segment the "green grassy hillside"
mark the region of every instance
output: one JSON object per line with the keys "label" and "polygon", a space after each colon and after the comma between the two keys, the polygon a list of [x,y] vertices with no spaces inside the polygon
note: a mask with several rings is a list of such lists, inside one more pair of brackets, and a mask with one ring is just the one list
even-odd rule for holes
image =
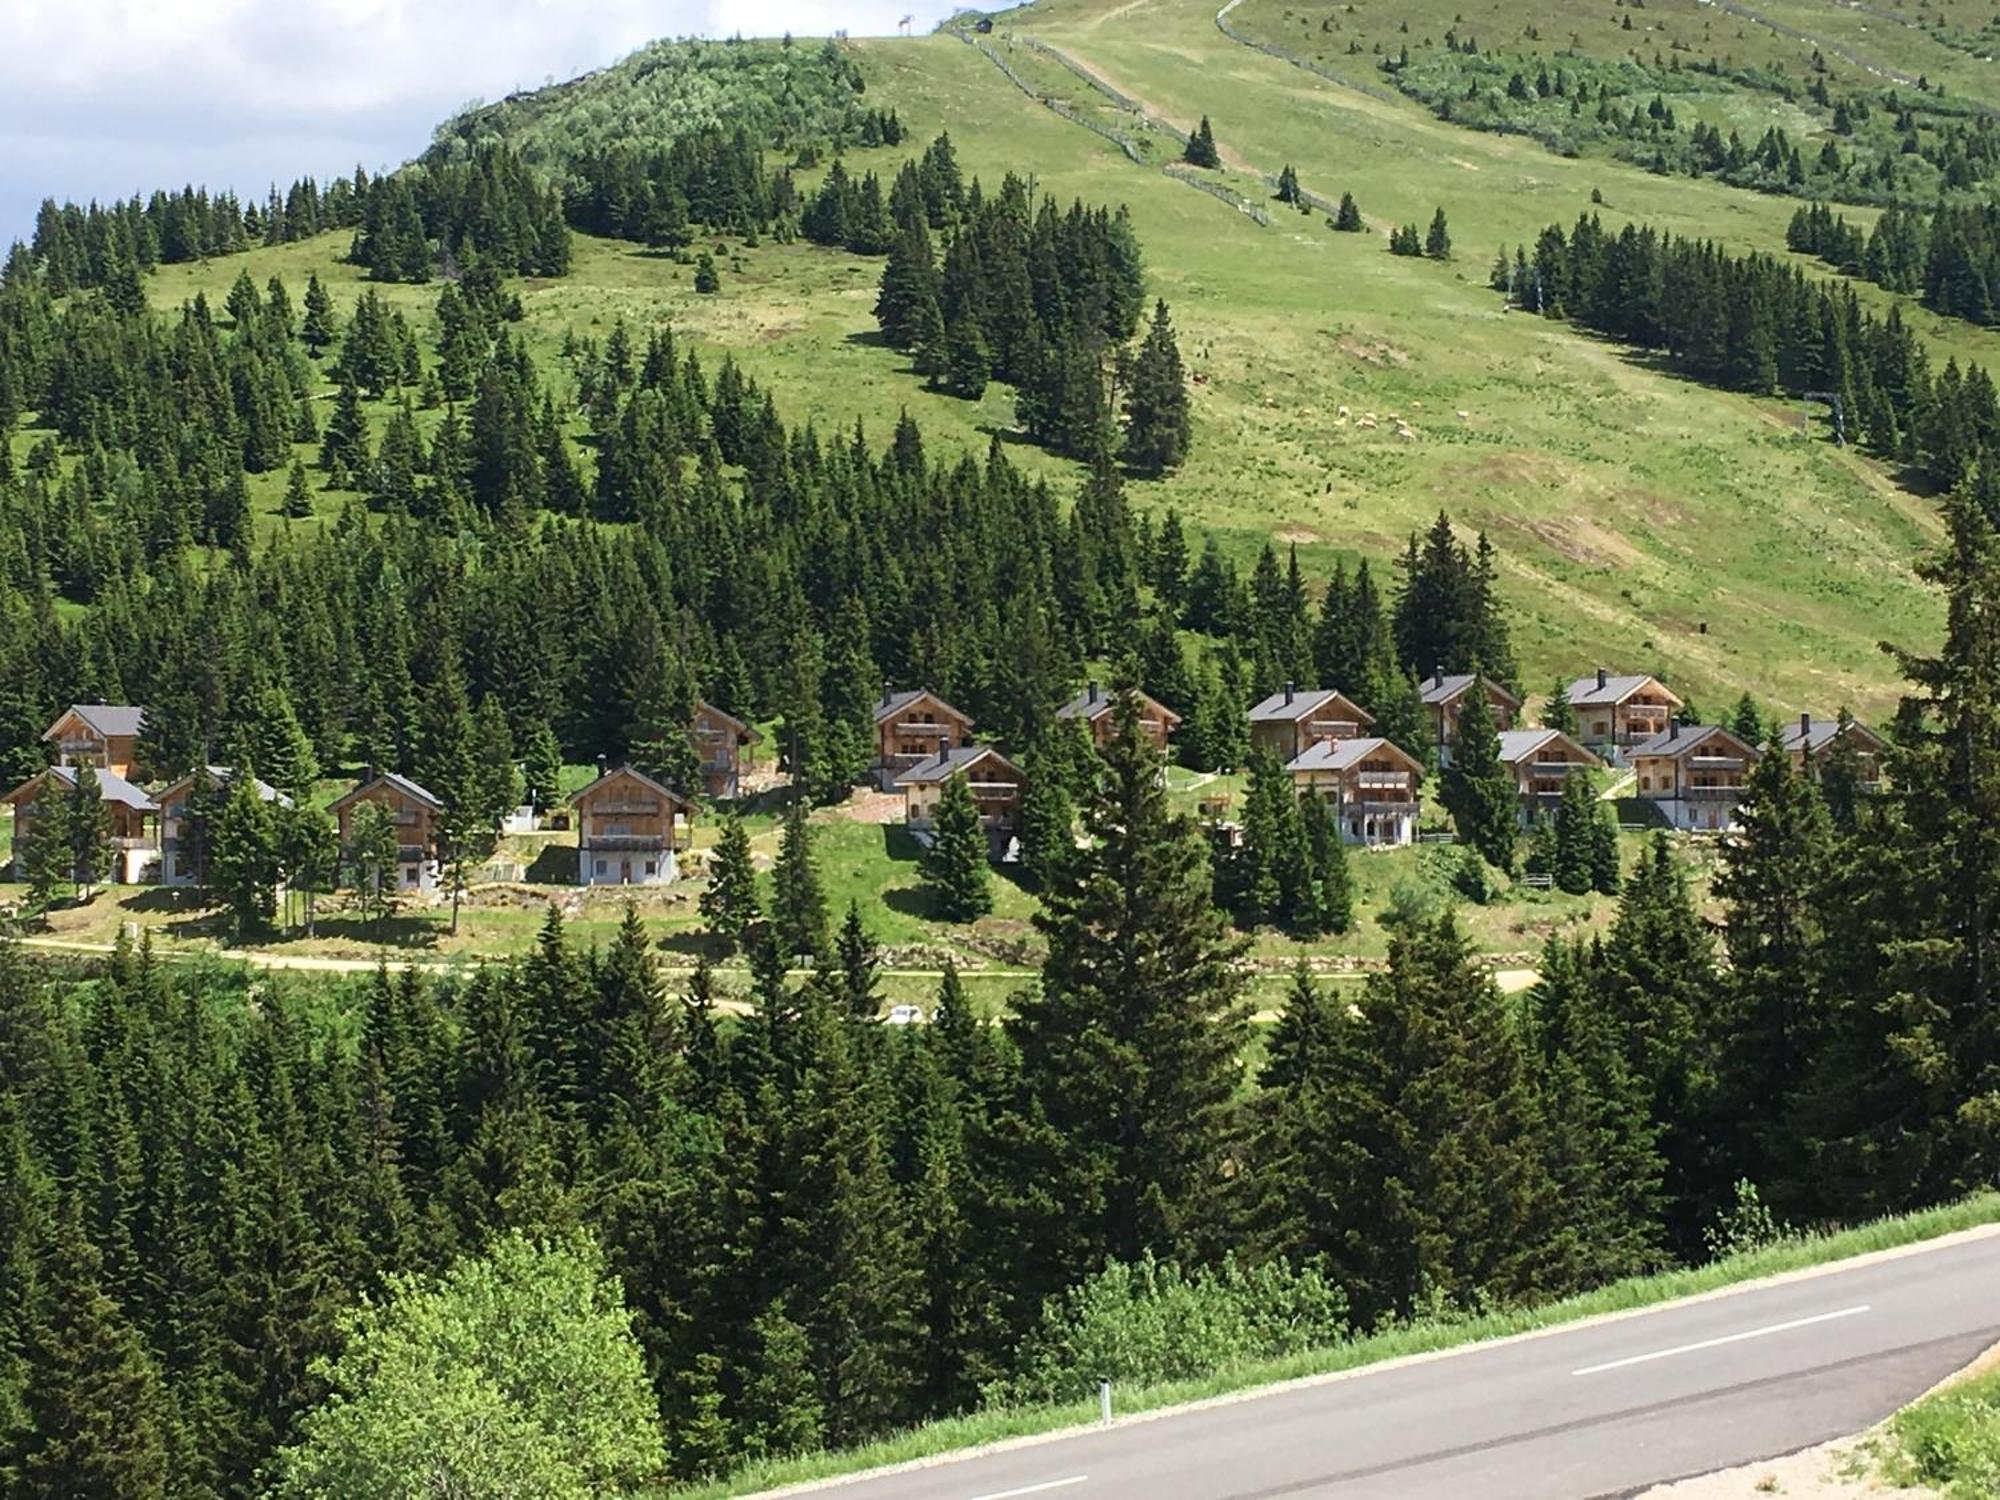
{"label": "green grassy hillside", "polygon": [[[1000,17],[987,43],[1029,84],[1140,143],[1146,163],[1033,99],[986,56],[953,34],[850,44],[873,107],[894,107],[911,134],[903,147],[854,157],[885,176],[939,131],[949,131],[966,171],[992,182],[1012,169],[1060,199],[1129,204],[1147,259],[1148,291],[1169,299],[1195,385],[1195,455],[1182,473],[1133,490],[1142,507],[1177,507],[1247,560],[1266,539],[1295,543],[1313,575],[1344,554],[1386,560],[1441,507],[1499,544],[1522,660],[1532,686],[1603,663],[1665,673],[1703,704],[1751,690],[1778,708],[1887,710],[1897,685],[1878,641],[1925,639],[1937,618],[1911,564],[1935,532],[1931,501],[1899,489],[1877,464],[1832,446],[1794,403],[1724,395],[1677,379],[1566,327],[1504,311],[1485,281],[1495,251],[1590,210],[1744,248],[1779,250],[1796,200],[1552,153],[1530,139],[1463,130],[1381,86],[1372,58],[1323,49],[1365,89],[1327,80],[1223,35],[1206,0],[1062,0]],[[669,323],[709,354],[731,353],[793,413],[835,428],[863,418],[879,433],[908,409],[938,452],[1014,438],[1010,392],[996,385],[975,405],[930,392],[873,333],[878,262],[803,244],[712,242],[724,275],[719,296],[696,295],[690,265],[634,245],[579,237],[574,275],[524,289],[530,341],[551,366],[565,336]],[[1289,163],[1313,193],[1354,192],[1372,228],[1351,236],[1274,203],[1268,227],[1158,170],[1177,150],[1162,124],[1188,128],[1204,113],[1214,119],[1230,186],[1268,199],[1262,180]],[[298,281],[316,268],[345,306],[359,284],[340,235],[155,275],[154,297],[171,305],[201,287],[218,298],[241,267]],[[1404,34],[1370,7],[1289,9],[1274,0],[1244,0],[1231,19],[1249,34],[1297,32],[1331,43],[1317,16],[1374,41]],[[1908,307],[1906,313],[1943,357],[2000,363],[2000,337]],[[1386,254],[1387,226],[1427,222],[1438,205],[1448,212],[1456,256],[1445,265]],[[1669,2],[1636,13],[1642,26],[1714,29],[1723,13]],[[1798,66],[1798,44],[1744,22],[1758,62]],[[1458,9],[1409,10],[1412,43],[1440,35]],[[1068,487],[1075,468],[1018,443],[1016,457]],[[427,327],[435,291],[393,287],[385,292]],[[1615,23],[1574,29],[1582,46],[1613,48],[1628,36]],[[1900,26],[1896,43],[1958,60],[1968,56]],[[1502,19],[1473,10],[1465,26],[1497,46]],[[1093,90],[1063,58],[1138,104],[1124,109]]]}

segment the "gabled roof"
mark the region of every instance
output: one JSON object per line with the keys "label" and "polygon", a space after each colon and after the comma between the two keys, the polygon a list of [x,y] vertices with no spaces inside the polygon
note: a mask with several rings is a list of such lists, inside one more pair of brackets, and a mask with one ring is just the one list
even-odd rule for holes
{"label": "gabled roof", "polygon": [[1672,728],[1628,748],[1628,759],[1649,758],[1679,759],[1706,745],[1712,754],[1718,749],[1727,750],[1731,747],[1747,761],[1754,762],[1761,753],[1724,726],[1703,725]]}
{"label": "gabled roof", "polygon": [[704,700],[698,700],[695,707],[697,717],[705,715],[718,719],[734,729],[739,739],[746,742],[756,742],[761,737],[748,723]]}
{"label": "gabled roof", "polygon": [[910,689],[886,694],[877,700],[874,710],[874,721],[878,724],[898,715],[921,700],[928,698],[946,712],[968,725],[973,722],[970,716],[952,706],[935,693],[927,689]]}
{"label": "gabled roof", "polygon": [[1372,757],[1387,754],[1400,761],[1410,770],[1421,776],[1422,764],[1399,746],[1383,737],[1360,737],[1341,740],[1319,741],[1286,764],[1284,768],[1288,773],[1325,770],[1345,771]]}
{"label": "gabled roof", "polygon": [[42,736],[45,741],[56,737],[62,720],[72,714],[82,719],[88,727],[102,737],[135,736],[142,731],[146,712],[144,707],[125,705],[89,704],[72,704]]}
{"label": "gabled roof", "polygon": [[[1060,719],[1076,718],[1092,723],[1114,710],[1123,695],[1123,691],[1107,691],[1093,683],[1057,710],[1056,717]],[[1181,722],[1181,716],[1142,691],[1132,689],[1142,706],[1174,724]]]}
{"label": "gabled roof", "polygon": [[1649,674],[1608,674],[1602,688],[1595,674],[1572,681],[1567,690],[1567,697],[1572,706],[1616,706],[1649,685],[1655,687],[1676,707],[1683,701],[1655,677]]}
{"label": "gabled roof", "polygon": [[1561,740],[1572,754],[1572,761],[1580,756],[1579,766],[1600,766],[1604,763],[1561,730],[1500,730],[1500,762],[1506,766],[1515,766],[1554,740]]}
{"label": "gabled roof", "polygon": [[1374,723],[1374,717],[1337,689],[1300,689],[1293,692],[1288,704],[1285,692],[1274,693],[1249,709],[1250,722],[1294,722],[1307,717],[1337,698],[1354,711],[1357,723],[1365,725]]}
{"label": "gabled roof", "polygon": [[362,782],[330,805],[329,811],[335,812],[361,798],[363,794],[380,785],[387,785],[423,805],[432,812],[442,811],[443,805],[440,799],[416,782],[393,772],[382,772]]}
{"label": "gabled roof", "polygon": [[[95,768],[101,798],[105,801],[117,803],[140,812],[157,811],[157,805],[143,790],[108,769]],[[7,794],[3,800],[18,805],[33,800],[29,790],[52,778],[65,792],[75,786],[76,768],[56,765],[36,774]]]}
{"label": "gabled roof", "polygon": [[574,806],[610,782],[623,778],[636,781],[644,787],[680,806],[688,806],[688,798],[646,774],[626,764],[616,768],[608,770],[569,798],[570,805]]}
{"label": "gabled roof", "polygon": [[[1423,680],[1421,687],[1421,701],[1427,705],[1444,705],[1456,700],[1478,679],[1477,674],[1459,674],[1433,675]],[[1521,699],[1497,682],[1487,679],[1486,686],[1490,695],[1495,696],[1517,711],[1521,706]]]}
{"label": "gabled roof", "polygon": [[896,777],[895,785],[901,786],[942,783],[958,773],[969,773],[974,766],[990,758],[1015,776],[1022,774],[1018,768],[992,745],[974,745],[955,748],[940,756],[930,756]]}
{"label": "gabled roof", "polygon": [[[1779,738],[1781,747],[1790,753],[1803,749],[1808,753],[1815,754],[1830,745],[1842,732],[1842,721],[1837,719],[1809,719],[1803,723],[1793,720],[1782,727]],[[1879,751],[1887,747],[1881,736],[1858,721],[1850,719],[1845,722],[1845,729],[1867,744],[1868,748]]]}
{"label": "gabled roof", "polygon": [[[292,799],[253,775],[252,780],[260,800],[288,807],[292,806]],[[157,801],[163,806],[175,800],[176,796],[193,783],[197,772],[190,772],[162,789],[157,795]],[[206,773],[210,785],[219,788],[227,786],[233,782],[236,773],[232,767],[209,764],[200,769]]]}

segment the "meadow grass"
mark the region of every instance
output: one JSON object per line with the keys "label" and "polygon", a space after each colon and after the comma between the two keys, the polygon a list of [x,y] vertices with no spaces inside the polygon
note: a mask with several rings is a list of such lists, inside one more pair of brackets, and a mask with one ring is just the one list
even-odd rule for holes
{"label": "meadow grass", "polygon": [[1892,1418],[1884,1435],[1873,1444],[1885,1477],[1897,1485],[1932,1485],[1949,1500],[1985,1500],[2000,1492],[2000,1369],[1990,1368],[1915,1402]]}
{"label": "meadow grass", "polygon": [[[1807,1235],[1701,1266],[1630,1279],[1550,1304],[1398,1326],[1286,1358],[1226,1368],[1204,1377],[1114,1393],[1117,1412],[1128,1416],[1328,1375],[1657,1305],[1770,1277],[1912,1244],[2000,1221],[2000,1193],[1986,1192],[1943,1207],[1820,1234]],[[1098,1419],[1094,1392],[1090,1398],[1055,1406],[992,1409],[934,1422],[852,1450],[816,1453],[747,1467],[726,1479],[674,1490],[676,1500],[720,1500],[939,1456],[1006,1440],[1087,1427]]]}

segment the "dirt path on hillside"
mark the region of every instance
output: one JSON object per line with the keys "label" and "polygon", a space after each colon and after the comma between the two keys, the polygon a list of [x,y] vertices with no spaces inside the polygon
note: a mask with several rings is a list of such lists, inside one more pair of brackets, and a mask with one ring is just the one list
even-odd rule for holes
{"label": "dirt path on hillside", "polygon": [[[1042,38],[1036,37],[1052,51],[1060,52],[1112,90],[1132,100],[1147,117],[1164,122],[1185,133],[1192,133],[1199,118],[1185,121],[1104,68],[1096,61],[1079,54],[1071,48],[1059,48]],[[1218,156],[1226,167],[1262,179],[1263,173],[1256,165],[1223,141],[1217,141]],[[1141,5],[1148,0],[1136,0]]]}

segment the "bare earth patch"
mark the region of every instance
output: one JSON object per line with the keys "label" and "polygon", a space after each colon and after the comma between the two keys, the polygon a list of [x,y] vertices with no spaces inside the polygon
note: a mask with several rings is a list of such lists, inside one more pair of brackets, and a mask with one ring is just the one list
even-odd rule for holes
{"label": "bare earth patch", "polygon": [[1934,1500],[1934,1490],[1891,1487],[1864,1476],[1873,1465],[1856,1449],[1865,1439],[1849,1437],[1787,1456],[1653,1488],[1643,1493],[1638,1500],[1759,1500],[1774,1495],[1801,1500]]}

